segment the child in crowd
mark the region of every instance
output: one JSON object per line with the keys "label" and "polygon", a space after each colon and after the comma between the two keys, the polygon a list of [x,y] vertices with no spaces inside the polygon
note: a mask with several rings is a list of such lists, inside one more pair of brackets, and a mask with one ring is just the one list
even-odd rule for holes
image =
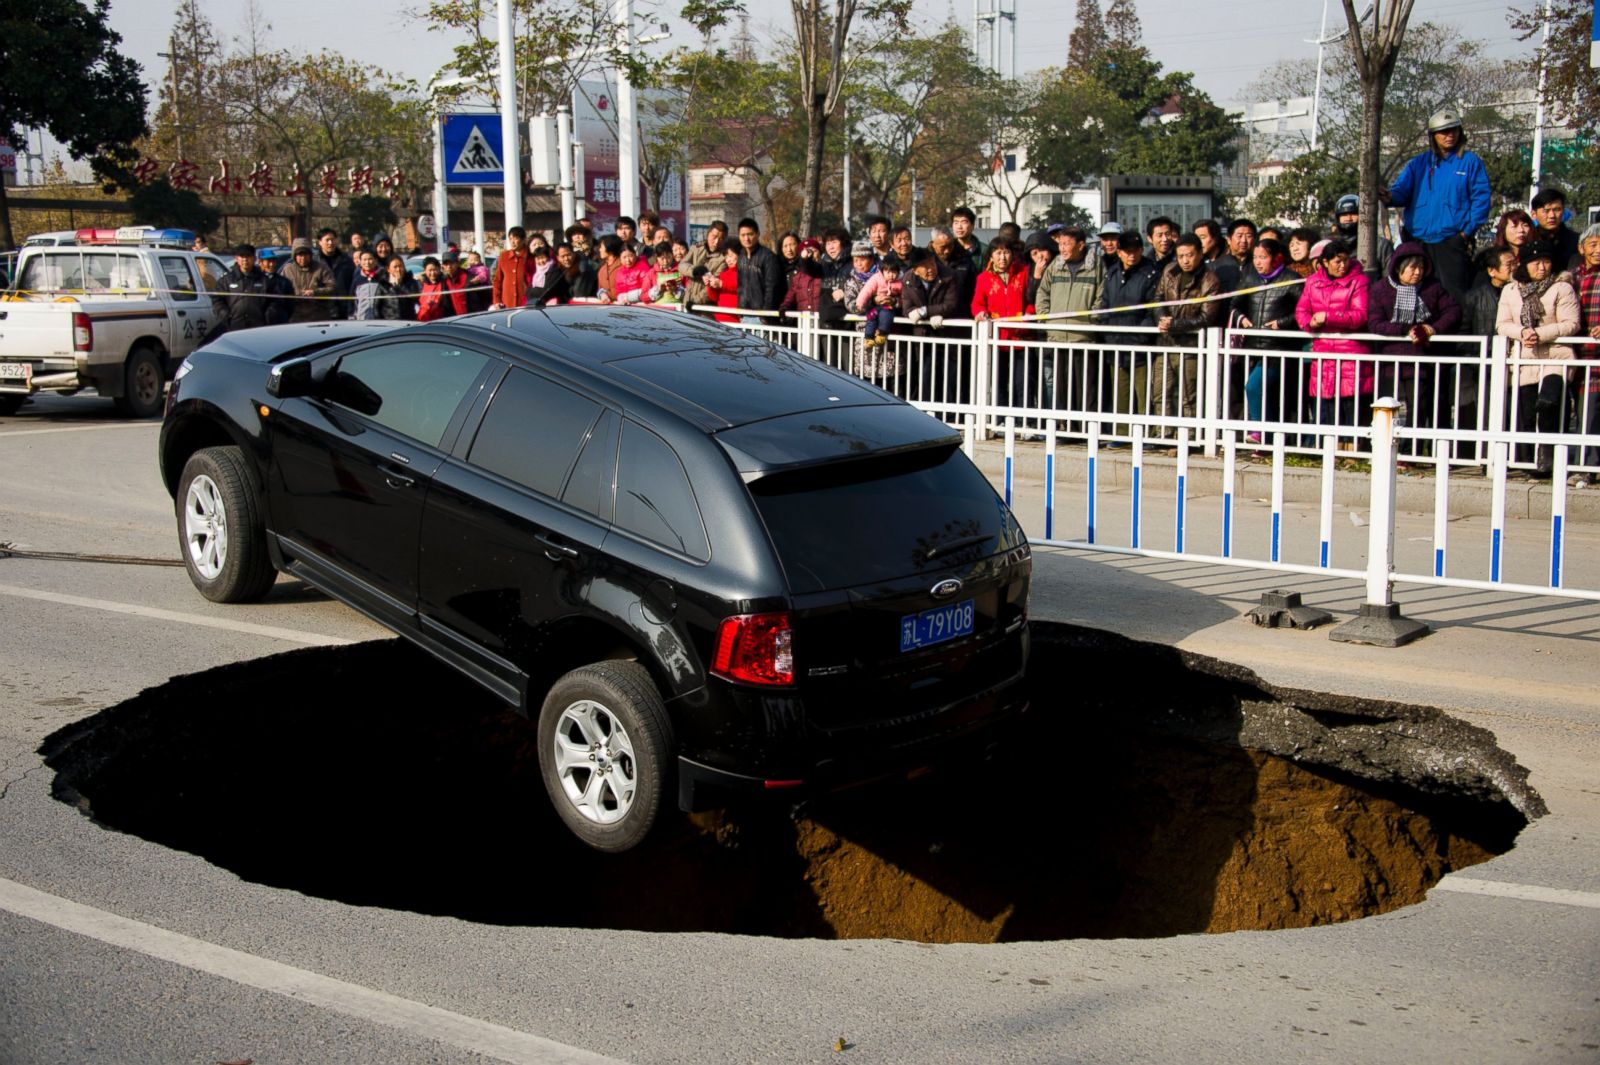
{"label": "child in crowd", "polygon": [[737,312],[739,303],[737,294],[739,251],[737,246],[731,245],[725,249],[722,268],[714,276],[707,274],[706,283],[708,296],[718,307],[732,310],[736,313],[717,313],[713,316],[718,322],[737,323],[741,318]]}
{"label": "child in crowd", "polygon": [[540,243],[532,246],[530,252],[533,265],[533,269],[529,279],[529,286],[530,292],[542,291],[548,283],[554,260],[551,249],[547,243]]}
{"label": "child in crowd", "polygon": [[680,305],[683,299],[682,284],[682,275],[679,268],[679,262],[671,242],[665,240],[654,247],[654,266],[656,282],[648,297],[651,302],[663,304]]}
{"label": "child in crowd", "polygon": [[857,308],[860,295],[871,278],[875,277],[878,271],[877,256],[871,244],[866,241],[854,241],[851,250],[851,259],[852,267],[833,294],[835,300],[849,309]]}
{"label": "child in crowd", "polygon": [[891,252],[883,257],[876,272],[864,281],[862,288],[856,299],[856,310],[866,315],[863,331],[866,343],[882,347],[887,344],[893,321],[901,305],[904,285],[900,277],[902,263],[897,255]]}

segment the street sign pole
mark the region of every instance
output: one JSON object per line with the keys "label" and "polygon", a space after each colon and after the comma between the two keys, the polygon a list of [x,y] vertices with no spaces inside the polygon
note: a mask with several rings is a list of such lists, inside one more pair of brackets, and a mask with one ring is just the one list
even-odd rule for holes
{"label": "street sign pole", "polygon": [[434,146],[436,178],[434,193],[434,212],[436,220],[437,238],[436,251],[442,252],[448,242],[448,198],[446,162],[443,144],[443,115],[436,115],[434,121]]}

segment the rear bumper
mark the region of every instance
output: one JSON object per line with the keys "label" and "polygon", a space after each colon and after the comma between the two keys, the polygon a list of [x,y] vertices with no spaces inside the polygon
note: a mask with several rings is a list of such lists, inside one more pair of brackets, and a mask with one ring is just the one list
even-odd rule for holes
{"label": "rear bumper", "polygon": [[969,759],[984,752],[990,744],[999,740],[1012,720],[1028,710],[1027,689],[1020,674],[986,692],[914,718],[880,728],[866,727],[828,731],[808,745],[812,756],[802,761],[792,749],[772,758],[768,772],[759,774],[730,770],[683,755],[677,759],[679,807],[686,812],[723,807],[731,802],[748,801],[764,796],[791,801],[879,779],[898,776],[946,762]]}

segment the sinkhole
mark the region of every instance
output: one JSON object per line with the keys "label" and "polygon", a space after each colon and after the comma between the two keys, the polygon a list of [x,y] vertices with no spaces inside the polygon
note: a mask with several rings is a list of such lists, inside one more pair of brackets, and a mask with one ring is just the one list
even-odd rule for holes
{"label": "sinkhole", "polygon": [[1501,854],[1543,806],[1520,766],[1484,732],[1436,709],[1273,687],[1236,666],[1086,628],[1035,621],[1030,712],[986,755],[818,798],[796,808],[769,804],[689,816],[670,811],[647,844],[621,857],[588,851],[561,827],[539,782],[533,725],[400,640],[302,650],[180,677],[56,732],[42,746],[56,795],[106,827],[195,854],[248,880],[340,901],[493,923],[799,937],[989,942],[1282,929],[1351,920],[1417,903],[1443,875]]}

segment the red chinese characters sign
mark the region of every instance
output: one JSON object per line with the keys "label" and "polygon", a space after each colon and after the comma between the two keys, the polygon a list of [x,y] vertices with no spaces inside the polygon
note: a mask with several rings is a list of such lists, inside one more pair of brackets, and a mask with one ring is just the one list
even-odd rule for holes
{"label": "red chinese characters sign", "polygon": [[202,175],[200,165],[186,159],[179,159],[164,166],[159,159],[141,157],[131,170],[135,179],[142,186],[166,177],[174,189],[225,195],[248,194],[261,198],[279,196],[294,198],[303,197],[315,190],[318,196],[331,197],[338,194],[371,195],[376,187],[392,197],[403,189],[405,182],[404,172],[398,166],[387,174],[378,174],[371,165],[351,167],[342,174],[337,167],[329,164],[308,175],[295,163],[286,175],[271,164],[260,160],[246,176],[236,175],[227,159],[218,159],[215,174]]}

